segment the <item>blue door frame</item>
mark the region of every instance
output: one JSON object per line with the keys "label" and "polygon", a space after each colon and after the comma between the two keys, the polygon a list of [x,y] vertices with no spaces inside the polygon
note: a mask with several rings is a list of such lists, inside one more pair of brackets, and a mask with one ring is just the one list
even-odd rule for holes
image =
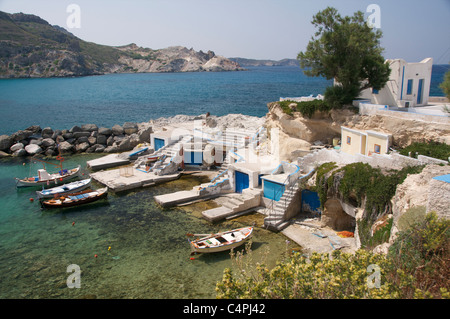
{"label": "blue door frame", "polygon": [[242,193],[242,190],[248,188],[249,186],[249,175],[238,171],[235,171],[235,191],[238,193]]}
{"label": "blue door frame", "polygon": [[263,194],[264,192],[264,197],[272,200],[279,201],[282,196],[284,193],[285,189],[285,185],[266,180],[264,180],[264,187]]}
{"label": "blue door frame", "polygon": [[423,100],[423,92],[424,84],[423,86],[424,80],[425,79],[419,79],[418,89],[417,100],[417,105],[422,104]]}
{"label": "blue door frame", "polygon": [[155,138],[154,137],[155,151],[156,151],[161,148],[165,145],[165,141],[163,139]]}

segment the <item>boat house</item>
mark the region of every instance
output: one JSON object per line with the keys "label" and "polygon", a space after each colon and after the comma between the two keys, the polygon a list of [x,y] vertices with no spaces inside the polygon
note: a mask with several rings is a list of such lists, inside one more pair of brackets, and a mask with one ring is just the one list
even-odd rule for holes
{"label": "boat house", "polygon": [[389,147],[391,144],[392,139],[392,135],[380,132],[376,132],[371,130],[363,131],[348,128],[348,127],[341,126],[341,151],[352,155],[359,154],[369,156],[375,153],[378,154],[384,154],[388,153]]}

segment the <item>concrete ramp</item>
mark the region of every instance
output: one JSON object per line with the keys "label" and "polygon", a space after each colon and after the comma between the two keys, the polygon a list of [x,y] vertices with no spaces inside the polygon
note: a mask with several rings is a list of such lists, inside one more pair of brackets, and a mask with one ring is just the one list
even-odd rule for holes
{"label": "concrete ramp", "polygon": [[110,154],[93,160],[87,161],[87,166],[93,170],[98,170],[110,168],[119,166],[124,165],[130,164],[130,160],[126,157],[122,156],[119,156],[119,154]]}
{"label": "concrete ramp", "polygon": [[[211,222],[215,222],[237,214],[241,212],[249,211],[253,208],[259,207],[261,199],[262,190],[245,189],[242,194],[235,193],[222,196],[220,201],[222,206],[204,211],[202,212],[202,216],[207,220]],[[217,199],[216,202],[219,202]]]}
{"label": "concrete ramp", "polygon": [[199,199],[199,196],[197,191],[189,190],[187,191],[181,191],[173,193],[166,194],[154,196],[155,201],[160,205],[164,207],[170,207],[175,206],[179,204],[184,203],[198,199]]}

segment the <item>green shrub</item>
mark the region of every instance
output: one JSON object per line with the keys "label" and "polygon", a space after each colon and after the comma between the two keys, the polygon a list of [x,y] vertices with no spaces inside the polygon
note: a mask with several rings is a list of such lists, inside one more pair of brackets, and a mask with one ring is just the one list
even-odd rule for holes
{"label": "green shrub", "polygon": [[359,87],[351,87],[345,88],[341,86],[337,85],[335,86],[331,86],[326,88],[324,95],[324,99],[331,108],[336,109],[340,109],[344,107],[344,105],[351,105],[353,101],[359,94]]}
{"label": "green shrub", "polygon": [[405,231],[412,227],[413,225],[423,221],[425,219],[426,211],[426,207],[424,206],[415,206],[410,208],[407,211],[401,215],[397,223],[398,229],[401,231]]}
{"label": "green shrub", "polygon": [[[286,114],[292,115],[292,112],[295,111],[299,112],[305,117],[311,118],[316,111],[328,111],[331,109],[329,105],[325,101],[321,100],[315,99],[316,100],[299,102],[291,101],[283,101],[279,102],[281,107]],[[289,106],[292,104],[296,104],[294,110]]]}
{"label": "green shrub", "polygon": [[[450,220],[440,218],[433,212],[427,214],[423,220],[416,223],[404,231],[400,231],[396,240],[390,248],[388,256],[391,260],[392,270],[392,274],[396,269],[409,274],[414,278],[415,285],[411,287],[405,286],[403,294],[408,297],[411,297],[417,293],[417,289],[424,291],[423,295],[426,297],[441,297],[444,291],[447,298],[450,290]],[[397,280],[394,275],[393,280]]]}
{"label": "green shrub", "polygon": [[448,161],[450,154],[450,145],[434,141],[430,141],[428,142],[416,142],[400,150],[400,154],[407,156],[411,153],[411,156],[417,158],[417,154],[427,156],[439,159]]}
{"label": "green shrub", "polygon": [[[290,299],[299,298],[303,299],[392,298],[449,298],[449,259],[449,220],[438,220],[435,214],[428,214],[425,223],[419,224],[408,232],[401,232],[387,255],[377,254],[361,249],[352,254],[336,250],[330,255],[326,253],[313,253],[309,258],[297,252],[287,257],[270,270],[264,263],[249,264],[241,260],[251,254],[251,250],[247,249],[247,256],[242,253],[232,254],[233,268],[225,268],[222,280],[216,284],[216,296],[220,299],[236,299],[240,298],[257,299]],[[378,272],[379,278],[374,277],[374,270]]]}

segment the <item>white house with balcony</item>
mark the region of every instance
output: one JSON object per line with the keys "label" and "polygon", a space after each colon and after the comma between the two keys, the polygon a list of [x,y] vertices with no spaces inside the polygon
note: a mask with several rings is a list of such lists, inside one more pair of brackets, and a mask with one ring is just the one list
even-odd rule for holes
{"label": "white house with balcony", "polygon": [[433,58],[427,58],[417,63],[409,63],[402,59],[387,59],[386,62],[389,63],[391,70],[390,78],[383,89],[377,90],[370,88],[363,91],[359,98],[365,100],[370,100],[370,104],[387,105],[393,107],[407,107],[424,106],[428,104],[432,70]]}

